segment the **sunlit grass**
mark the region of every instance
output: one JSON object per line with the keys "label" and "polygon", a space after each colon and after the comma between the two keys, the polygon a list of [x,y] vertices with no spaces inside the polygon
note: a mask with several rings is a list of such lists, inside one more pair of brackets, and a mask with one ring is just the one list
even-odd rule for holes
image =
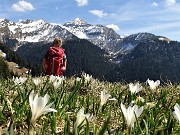
{"label": "sunlit grass", "polygon": [[[1,133],[8,134],[12,133],[17,134],[27,134],[30,128],[32,112],[29,102],[29,96],[32,91],[42,97],[44,97],[47,93],[49,96],[48,103],[46,104],[53,103],[50,107],[58,111],[54,113],[52,112],[44,114],[37,118],[36,122],[33,126],[33,132],[37,134],[62,134],[66,135],[71,134],[114,134],[116,135],[125,134],[179,134],[180,132],[179,119],[177,105],[174,104],[180,104],[180,85],[178,84],[170,85],[172,84],[164,84],[152,89],[146,82],[137,84],[141,86],[141,90],[137,92],[131,92],[128,83],[113,83],[101,81],[94,79],[86,74],[80,78],[70,77],[72,78],[43,77],[35,78],[29,77],[22,82],[24,83],[18,83],[23,79],[17,80],[19,79],[0,80],[0,129]],[[133,126],[129,129],[126,118],[125,118],[121,109],[121,104],[123,104],[125,108],[136,105],[143,108],[142,114],[138,117],[135,115],[135,121]],[[78,112],[83,108],[83,113]],[[173,115],[176,110],[176,117]],[[107,93],[102,94],[103,91]],[[134,112],[130,115],[136,114]],[[87,119],[90,117],[91,115],[91,119]],[[79,116],[81,113],[82,117]]]}

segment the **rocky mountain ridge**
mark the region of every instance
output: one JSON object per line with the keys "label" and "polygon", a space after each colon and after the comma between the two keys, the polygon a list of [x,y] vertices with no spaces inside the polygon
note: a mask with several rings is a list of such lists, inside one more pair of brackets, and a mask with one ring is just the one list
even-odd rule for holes
{"label": "rocky mountain ridge", "polygon": [[0,41],[1,41],[6,44],[12,48],[16,51],[19,47],[27,43],[28,42],[46,42],[44,43],[52,42],[55,37],[61,37],[65,40],[78,39],[78,38],[83,39],[85,39],[96,45],[110,54],[111,60],[116,62],[117,63],[121,62],[125,55],[129,53],[139,44],[143,42],[147,42],[152,43],[150,42],[155,42],[155,40],[163,40],[166,42],[170,43],[172,41],[171,40],[165,37],[159,36],[149,33],[141,33],[133,34],[129,36],[123,38],[119,35],[112,29],[99,24],[97,25],[93,25],[86,22],[79,18],[74,19],[76,20],[70,21],[61,26],[56,24],[52,24],[48,23],[41,19],[39,20],[27,20],[21,21],[16,23],[6,19],[0,19]]}
{"label": "rocky mountain ridge", "polygon": [[[12,44],[16,44],[16,46],[14,46],[15,51],[16,50],[18,46],[22,45],[25,42],[52,42],[55,37],[61,37],[65,40],[73,39],[78,37],[79,38],[88,40],[102,49],[104,49],[109,53],[113,55],[113,54],[126,53],[130,51],[140,42],[145,39],[151,38],[155,36],[156,35],[154,35],[150,33],[139,33],[128,36],[124,38],[123,38],[119,35],[112,29],[99,24],[95,25],[90,24],[86,22],[79,18],[74,19],[76,20],[70,21],[61,26],[56,24],[52,24],[48,23],[41,19],[37,20],[26,20],[20,21],[16,23],[6,19],[0,19],[0,40],[4,43]],[[163,39],[170,41],[168,38],[156,36],[159,40],[165,40]]]}
{"label": "rocky mountain ridge", "polygon": [[0,37],[0,41],[6,44],[14,44],[10,47],[13,48],[15,50],[20,46],[24,44],[24,42],[51,42],[53,41],[55,37],[61,37],[64,39],[70,39],[75,38],[77,37],[65,29],[58,25],[53,25],[48,23],[43,20],[27,20],[21,21],[16,23],[6,19],[0,19],[0,32],[1,30]]}
{"label": "rocky mountain ridge", "polygon": [[72,33],[78,37],[78,38],[85,39],[89,40],[89,41],[98,46],[102,49],[104,49],[108,52],[115,52],[117,51],[112,48],[115,48],[120,41],[122,41],[122,40],[121,36],[116,33],[113,29],[105,27],[105,26],[99,24],[95,25],[88,24],[88,23],[79,18],[77,18],[74,20],[66,23],[62,26]]}

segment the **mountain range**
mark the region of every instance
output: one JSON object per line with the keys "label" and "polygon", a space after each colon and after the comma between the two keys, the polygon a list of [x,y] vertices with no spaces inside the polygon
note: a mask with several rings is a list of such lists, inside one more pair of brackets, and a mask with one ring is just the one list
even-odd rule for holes
{"label": "mountain range", "polygon": [[[153,79],[170,79],[173,81],[180,81],[180,77],[177,77],[177,74],[180,74],[178,70],[180,63],[177,62],[180,57],[178,53],[180,43],[176,41],[172,41],[166,37],[160,36],[155,35],[151,33],[138,33],[123,37],[119,35],[112,29],[99,24],[95,25],[91,25],[84,21],[79,18],[75,18],[77,19],[68,22],[63,25],[52,24],[48,23],[43,20],[29,20],[21,21],[16,23],[6,19],[0,19],[0,41],[5,44],[27,60],[32,62],[35,56],[37,61],[36,64],[40,62],[46,49],[48,48],[55,37],[62,37],[64,41],[64,47],[68,50],[69,46],[67,46],[70,42],[75,45],[70,47],[72,48],[78,45],[78,49],[79,51],[81,46],[81,52],[85,46],[82,45],[82,43],[87,45],[90,48],[93,46],[93,49],[85,49],[87,51],[96,52],[98,49],[103,50],[97,59],[104,57],[101,61],[101,63],[108,63],[108,69],[110,64],[113,68],[111,68],[106,72],[102,72],[101,78],[102,76],[109,80],[113,81],[117,81],[121,80],[130,81],[134,80],[145,81],[149,77]],[[175,68],[176,73],[173,74],[174,77],[170,77],[171,75],[166,73],[170,70],[169,66]],[[80,66],[83,71],[89,71],[92,75],[94,70],[90,71],[83,67],[87,67],[88,63],[85,65],[81,63]],[[144,72],[149,68],[151,72],[148,74]],[[40,55],[34,54],[41,50]],[[170,58],[173,60],[169,63]],[[71,63],[73,68],[73,60]],[[31,60],[28,55],[31,55]],[[103,68],[99,65],[100,66],[96,68]],[[91,56],[89,59],[93,57]]]}
{"label": "mountain range", "polygon": [[[110,54],[115,55],[129,52],[140,42],[149,38],[155,37],[155,35],[154,35],[150,33],[140,33],[131,35],[127,37],[123,38],[119,35],[112,29],[99,24],[97,25],[91,25],[84,21],[79,18],[76,18],[75,20],[68,22],[63,25],[51,24],[48,23],[43,20],[27,20],[21,21],[16,23],[6,19],[0,19],[0,29],[1,33],[0,36],[0,40],[5,43],[6,43],[10,40],[12,42],[13,39],[13,44],[12,46],[15,51],[20,45],[21,45],[26,42],[44,42],[48,43],[53,41],[55,37],[61,37],[65,40],[75,39],[76,37],[81,39],[85,39],[91,42],[96,45],[102,49],[104,49]],[[164,40],[168,42],[172,40],[165,37],[156,36],[159,40]]]}

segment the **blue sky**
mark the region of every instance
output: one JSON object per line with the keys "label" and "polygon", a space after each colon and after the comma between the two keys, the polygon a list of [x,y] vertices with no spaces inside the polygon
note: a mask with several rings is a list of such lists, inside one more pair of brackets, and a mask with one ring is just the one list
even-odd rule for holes
{"label": "blue sky", "polygon": [[140,32],[148,32],[160,36],[164,36],[173,40],[180,41],[180,0],[0,0],[0,18],[5,18],[15,22],[28,19],[32,20],[43,19],[49,23],[57,23],[62,25],[66,22],[74,20],[76,18],[80,18],[92,25],[101,24],[113,28],[118,34],[123,35],[127,35],[134,34]]}

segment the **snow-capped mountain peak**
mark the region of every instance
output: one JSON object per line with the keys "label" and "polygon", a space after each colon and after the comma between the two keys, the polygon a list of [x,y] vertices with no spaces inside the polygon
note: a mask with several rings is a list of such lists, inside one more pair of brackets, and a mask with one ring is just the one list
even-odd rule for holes
{"label": "snow-capped mountain peak", "polygon": [[87,24],[86,22],[79,18],[77,18],[72,22],[76,25],[81,25],[84,24],[82,25]]}
{"label": "snow-capped mountain peak", "polygon": [[0,37],[0,41],[7,43],[9,39],[10,40],[16,40],[17,43],[15,48],[17,48],[17,46],[23,42],[42,42],[40,41],[47,42],[51,42],[53,41],[55,37],[61,37],[64,39],[68,38],[69,39],[76,37],[71,33],[65,29],[58,25],[53,25],[49,23],[48,23],[41,19],[37,20],[22,20],[16,23],[14,22],[12,22],[6,19],[0,19],[0,32],[1,30]]}
{"label": "snow-capped mountain peak", "polygon": [[104,49],[109,52],[114,51],[113,49],[117,42],[119,42],[121,39],[120,35],[119,35],[112,29],[110,29],[102,25],[96,24],[98,25],[93,25],[89,24],[81,19],[79,18],[77,18],[73,21],[71,21],[64,24],[63,27],[78,37],[78,38],[85,39],[89,40],[89,41],[103,49]]}
{"label": "snow-capped mountain peak", "polygon": [[0,18],[0,28],[3,27],[7,26],[12,25],[15,23],[4,18]]}
{"label": "snow-capped mountain peak", "polygon": [[22,20],[16,23],[10,21],[6,19],[0,19],[0,29],[1,31],[0,36],[0,40],[7,43],[8,38],[9,39],[16,40],[17,44],[15,48],[17,48],[17,46],[23,42],[42,42],[40,41],[47,42],[52,42],[55,37],[61,37],[64,39],[68,39],[79,37],[77,38],[85,39],[89,40],[89,41],[110,53],[112,52],[113,53],[117,51],[113,49],[117,46],[117,44],[123,39],[112,29],[111,29],[99,24],[92,25],[79,18],[77,18],[72,21],[66,22],[63,26],[59,25],[55,25],[51,23],[48,23],[41,19],[37,20]]}
{"label": "snow-capped mountain peak", "polygon": [[88,24],[86,23],[88,22],[86,22],[83,20],[79,18],[74,19],[76,20],[70,21],[64,24],[64,25],[68,26],[71,25],[75,25],[82,26],[83,24],[83,26]]}
{"label": "snow-capped mountain peak", "polygon": [[33,21],[29,20],[24,20],[26,21],[22,21],[17,23],[17,27],[21,28],[22,29],[22,33],[29,33],[35,31],[39,29],[41,29],[45,26],[44,25],[48,24],[44,21],[42,20],[37,20]]}
{"label": "snow-capped mountain peak", "polygon": [[5,20],[5,18],[0,18],[0,22]]}
{"label": "snow-capped mountain peak", "polygon": [[[93,25],[86,22],[79,18],[76,18],[75,20],[67,22],[63,26],[56,24],[48,23],[41,19],[37,20],[23,20],[16,23],[10,21],[6,19],[0,19],[0,41],[6,42],[6,44],[9,39],[14,41],[13,42],[13,47],[18,48],[22,42],[51,42],[53,41],[55,37],[60,37],[66,40],[67,39],[68,40],[73,38],[77,38],[86,39],[88,40],[102,49],[106,50],[108,53],[117,56],[120,54],[126,54],[130,52],[141,42],[147,42],[152,41],[157,38],[156,37],[156,36],[150,33],[139,33],[130,35],[123,38],[119,35],[112,29],[104,26],[100,24]],[[18,42],[17,43],[14,47],[14,42]],[[161,40],[161,37],[158,39]]]}

